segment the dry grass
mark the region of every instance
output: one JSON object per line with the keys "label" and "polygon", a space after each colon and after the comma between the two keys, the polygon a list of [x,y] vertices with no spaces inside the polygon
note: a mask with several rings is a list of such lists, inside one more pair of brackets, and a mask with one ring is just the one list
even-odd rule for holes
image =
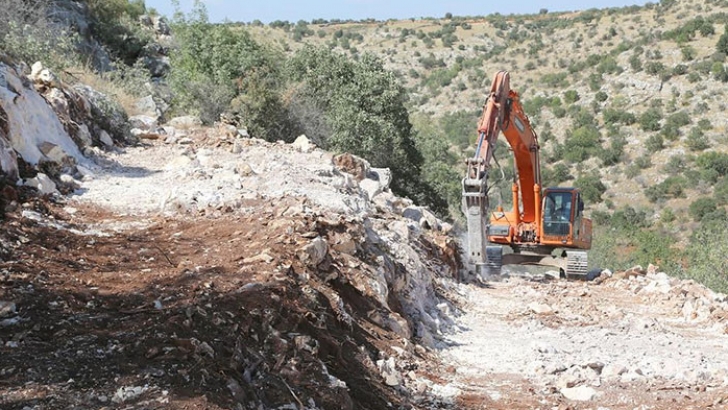
{"label": "dry grass", "polygon": [[105,77],[84,66],[75,66],[61,73],[61,77],[64,82],[72,84],[80,83],[87,85],[96,90],[110,97],[119,103],[126,113],[130,116],[142,114],[136,106],[136,102],[140,97],[138,94],[131,91],[125,86],[116,80]]}

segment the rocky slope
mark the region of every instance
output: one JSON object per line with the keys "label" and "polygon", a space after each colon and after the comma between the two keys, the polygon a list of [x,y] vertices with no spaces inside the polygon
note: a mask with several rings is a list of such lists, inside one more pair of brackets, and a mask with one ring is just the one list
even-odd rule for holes
{"label": "rocky slope", "polygon": [[[449,228],[428,211],[388,191],[389,173],[350,155],[335,156],[317,149],[303,137],[291,146],[246,138],[230,127],[203,128],[182,117],[161,128],[150,118],[132,118],[132,133],[143,143],[119,148],[96,135],[89,141],[77,138],[82,118],[93,124],[103,119],[82,110],[63,127],[64,102],[77,95],[59,82],[45,81],[52,73],[27,78],[11,67],[2,67],[15,96],[3,91],[5,170],[6,217],[2,234],[0,360],[2,408],[101,408],[118,405],[127,408],[408,408],[418,374],[450,323],[439,283],[458,274],[456,243],[445,234]],[[91,107],[91,99],[78,95],[79,107]],[[71,196],[60,196],[60,187]]]}

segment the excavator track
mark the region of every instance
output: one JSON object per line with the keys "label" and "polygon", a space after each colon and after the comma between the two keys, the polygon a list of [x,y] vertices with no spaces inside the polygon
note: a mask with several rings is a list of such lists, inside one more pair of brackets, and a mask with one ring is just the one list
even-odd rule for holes
{"label": "excavator track", "polygon": [[565,274],[567,279],[587,280],[588,266],[588,256],[586,251],[567,251],[567,261]]}

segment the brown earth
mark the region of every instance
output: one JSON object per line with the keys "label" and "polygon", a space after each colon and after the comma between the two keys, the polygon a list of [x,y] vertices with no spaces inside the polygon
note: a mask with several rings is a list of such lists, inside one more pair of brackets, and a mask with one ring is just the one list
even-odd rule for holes
{"label": "brown earth", "polygon": [[[133,217],[121,218],[95,208],[82,208],[72,214],[47,201],[33,200],[31,208],[49,214],[50,219],[66,226],[62,230],[12,212],[3,223],[0,300],[16,303],[19,323],[0,326],[0,405],[3,409],[116,408],[201,409],[242,408],[308,408],[310,398],[324,409],[361,409],[406,408],[407,395],[384,384],[374,364],[380,351],[402,341],[367,318],[369,313],[380,308],[344,280],[335,280],[339,271],[348,269],[335,249],[315,271],[295,257],[300,245],[319,235],[327,238],[347,229],[347,225],[325,225],[318,217],[305,220],[281,217],[288,204],[258,203],[261,213],[217,218],[155,219],[148,228],[105,236],[75,234],[70,229],[84,230],[88,223],[135,222]],[[341,295],[352,322],[342,316],[334,291]],[[123,402],[120,387],[142,387]]]}

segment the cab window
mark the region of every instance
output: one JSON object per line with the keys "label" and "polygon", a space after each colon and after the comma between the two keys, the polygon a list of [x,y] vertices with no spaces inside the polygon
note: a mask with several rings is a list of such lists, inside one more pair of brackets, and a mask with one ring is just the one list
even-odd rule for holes
{"label": "cab window", "polygon": [[572,193],[568,192],[549,192],[546,197],[543,216],[544,220],[544,233],[548,235],[569,235],[569,226],[571,218],[572,204]]}

